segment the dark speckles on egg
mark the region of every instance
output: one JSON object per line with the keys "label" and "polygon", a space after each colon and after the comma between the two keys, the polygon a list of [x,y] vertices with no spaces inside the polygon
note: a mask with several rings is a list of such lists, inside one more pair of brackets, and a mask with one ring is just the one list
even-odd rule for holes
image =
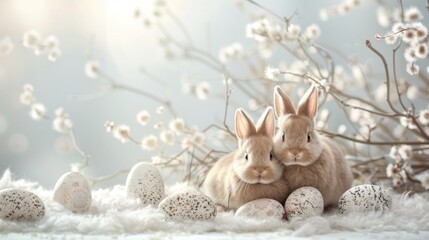
{"label": "dark speckles on egg", "polygon": [[388,191],[379,186],[375,185],[360,185],[352,188],[347,191],[340,197],[338,205],[338,211],[343,214],[352,213],[361,213],[371,211],[388,211],[391,207],[392,204],[391,197]]}
{"label": "dark speckles on egg", "polygon": [[215,205],[211,199],[207,196],[201,193],[197,192],[182,192],[171,195],[163,200],[159,205],[159,209],[164,215],[167,220],[179,221],[188,220],[210,220],[215,218],[216,214],[216,209]]}
{"label": "dark speckles on egg", "polygon": [[31,192],[23,190],[17,189],[5,189],[0,191],[0,218],[5,220],[24,221],[36,221],[42,218],[45,214],[45,206],[42,200],[38,196]]}

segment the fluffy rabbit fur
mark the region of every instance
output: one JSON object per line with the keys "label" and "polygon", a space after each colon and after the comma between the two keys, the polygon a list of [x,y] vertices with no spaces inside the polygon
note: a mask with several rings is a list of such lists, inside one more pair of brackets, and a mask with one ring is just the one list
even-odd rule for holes
{"label": "fluffy rabbit fur", "polygon": [[274,138],[274,155],[285,164],[284,177],[291,191],[304,186],[311,186],[317,188],[321,193],[324,199],[325,207],[337,205],[338,200],[343,193],[351,187],[352,181],[352,174],[351,169],[345,160],[343,152],[337,144],[331,139],[325,136],[319,135],[314,129],[314,119],[317,113],[318,105],[318,96],[317,91],[313,85],[302,98],[296,111],[289,97],[288,98],[278,85],[274,92],[274,98],[275,112],[278,119],[278,125],[279,129]]}
{"label": "fluffy rabbit fur", "polygon": [[235,114],[235,129],[239,148],[233,152],[219,159],[208,173],[203,186],[205,193],[214,200],[217,205],[222,209],[237,209],[242,205],[250,201],[261,198],[269,198],[277,200],[283,204],[287,196],[288,189],[285,181],[282,177],[283,171],[283,164],[273,157],[273,143],[272,139],[275,130],[274,125],[275,118],[274,117],[273,109],[269,106],[260,119],[256,127],[251,119],[242,109],[238,109]]}

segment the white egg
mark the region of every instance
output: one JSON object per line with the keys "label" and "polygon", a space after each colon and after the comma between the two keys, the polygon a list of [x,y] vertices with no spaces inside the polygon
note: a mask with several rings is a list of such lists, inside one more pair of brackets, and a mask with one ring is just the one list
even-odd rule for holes
{"label": "white egg", "polygon": [[8,188],[10,189],[4,189],[0,191],[0,218],[5,220],[24,221],[36,221],[42,218],[45,214],[45,206],[42,200],[35,194],[26,190],[14,189]]}
{"label": "white egg", "polygon": [[211,220],[215,218],[217,213],[216,207],[213,201],[207,196],[201,193],[197,192],[180,192],[171,195],[165,198],[159,205],[159,211],[163,213],[163,214],[167,220],[179,221],[188,220],[197,220],[202,221],[207,220]]}
{"label": "white egg", "polygon": [[287,199],[285,203],[285,209],[288,220],[295,218],[309,218],[307,217],[322,215],[324,207],[324,202],[323,197],[319,190],[313,187],[301,187],[292,192]]}
{"label": "white egg", "polygon": [[57,182],[54,188],[53,193],[53,200],[61,204],[65,207],[71,211],[75,213],[83,213],[88,212],[91,206],[92,200],[92,195],[90,187],[88,182],[84,176],[80,173],[76,172],[68,172],[61,176]]}
{"label": "white egg", "polygon": [[372,185],[366,184],[353,187],[348,190],[340,197],[338,205],[338,211],[345,214],[350,213],[373,211],[385,211],[391,208],[392,203],[391,196],[388,191],[377,185]]}
{"label": "white egg", "polygon": [[265,218],[270,218],[281,219],[284,217],[285,211],[281,203],[272,199],[265,198],[261,199],[258,199],[248,202],[236,210],[235,216],[243,216],[251,218],[256,218],[260,219]]}
{"label": "white egg", "polygon": [[164,185],[161,174],[158,169],[149,163],[142,162],[137,164],[133,167],[128,175],[126,182],[126,189],[128,197],[133,198],[139,198],[144,205],[152,205],[157,207],[160,201],[164,198],[165,194]]}

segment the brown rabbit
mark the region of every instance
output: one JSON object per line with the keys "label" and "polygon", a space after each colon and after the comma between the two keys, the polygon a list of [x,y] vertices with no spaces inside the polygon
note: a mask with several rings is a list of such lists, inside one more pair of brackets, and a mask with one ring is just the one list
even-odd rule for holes
{"label": "brown rabbit", "polygon": [[242,109],[238,109],[235,114],[235,129],[239,148],[233,152],[219,159],[208,173],[203,186],[205,193],[214,200],[217,205],[222,209],[237,209],[242,205],[250,201],[261,198],[270,198],[278,201],[283,204],[287,196],[288,189],[285,180],[281,177],[283,173],[283,164],[273,157],[273,143],[272,139],[275,130],[274,125],[275,117],[271,106],[264,113],[259,120],[256,129],[252,120]]}
{"label": "brown rabbit", "polygon": [[352,183],[352,172],[346,161],[343,153],[339,146],[331,139],[325,136],[319,135],[314,129],[314,119],[316,115],[318,107],[318,96],[317,89],[313,86],[308,90],[299,103],[296,111],[289,97],[288,98],[278,85],[274,92],[274,98],[275,112],[278,119],[278,125],[279,129],[274,138],[274,155],[285,164],[284,177],[291,191],[304,186],[311,186],[317,188],[321,193],[324,199],[324,207],[337,205],[338,200],[343,193],[351,187]]}

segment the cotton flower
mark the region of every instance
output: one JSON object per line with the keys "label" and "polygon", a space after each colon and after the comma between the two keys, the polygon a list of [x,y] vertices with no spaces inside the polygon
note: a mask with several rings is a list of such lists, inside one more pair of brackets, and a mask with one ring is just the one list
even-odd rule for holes
{"label": "cotton flower", "polygon": [[130,130],[129,126],[123,125],[118,125],[113,129],[113,133],[114,137],[118,139],[123,143],[129,141],[130,137]]}
{"label": "cotton flower", "polygon": [[141,147],[145,150],[151,151],[156,149],[157,145],[158,139],[157,137],[153,135],[149,135],[149,136],[144,137],[141,144]]}
{"label": "cotton flower", "polygon": [[23,38],[23,45],[28,48],[35,48],[40,44],[41,38],[40,34],[36,31],[34,30],[30,30],[32,31],[25,32]]}
{"label": "cotton flower", "polygon": [[60,133],[65,133],[69,131],[72,127],[72,122],[70,119],[63,117],[56,117],[53,121],[53,126],[54,130]]}
{"label": "cotton flower", "polygon": [[423,110],[420,113],[420,115],[418,119],[419,120],[421,124],[425,125],[429,125],[429,110],[427,109]]}
{"label": "cotton flower", "polygon": [[420,23],[416,23],[412,26],[416,29],[416,34],[418,41],[424,41],[427,37],[428,32],[427,27]]}
{"label": "cotton flower", "polygon": [[413,62],[409,62],[406,66],[406,68],[407,72],[411,75],[416,75],[418,74],[420,69],[418,65]]}
{"label": "cotton flower", "polygon": [[24,105],[29,105],[33,103],[35,99],[33,97],[33,93],[29,91],[25,91],[20,94],[20,102]]}
{"label": "cotton flower", "polygon": [[100,65],[98,61],[94,60],[88,60],[85,64],[85,73],[87,77],[92,78],[94,79],[98,77],[100,70]]}
{"label": "cotton flower", "polygon": [[401,125],[405,127],[405,128],[412,129],[416,129],[417,127],[413,122],[411,118],[409,117],[400,117],[400,121]]}
{"label": "cotton flower", "polygon": [[50,36],[49,36],[44,40],[43,44],[46,48],[50,49],[54,49],[59,47],[59,42],[57,37],[52,35]]}
{"label": "cotton flower", "polygon": [[172,119],[169,124],[169,128],[174,132],[179,135],[185,131],[185,127],[184,120],[180,118],[174,118],[176,119]]}
{"label": "cotton flower", "polygon": [[164,111],[164,106],[159,106],[158,108],[157,106],[156,113],[158,114],[162,114]]}
{"label": "cotton flower", "polygon": [[405,30],[402,36],[402,40],[407,43],[411,43],[415,41],[416,41],[416,39],[417,35],[415,30],[413,29],[409,29]]}
{"label": "cotton flower", "polygon": [[205,100],[207,99],[209,95],[210,85],[208,82],[202,82],[198,84],[195,89],[196,96],[201,100]]}
{"label": "cotton flower", "polygon": [[278,81],[278,75],[280,74],[280,70],[278,68],[274,68],[270,66],[267,66],[265,70],[265,74],[266,78],[270,79],[271,80]]}
{"label": "cotton flower", "polygon": [[160,133],[160,140],[167,144],[172,145],[173,145],[174,141],[174,132],[170,130],[165,130]]}
{"label": "cotton flower", "polygon": [[115,129],[115,125],[114,122],[110,121],[107,121],[104,125],[105,128],[108,133],[113,133],[111,132]]}
{"label": "cotton flower", "polygon": [[221,49],[219,53],[219,59],[222,63],[226,63],[231,59],[233,59],[238,57],[242,54],[243,50],[243,46],[239,43],[238,42],[234,43]]}
{"label": "cotton flower", "polygon": [[404,52],[404,56],[408,63],[409,62],[415,62],[417,59],[416,52],[414,47],[408,47]]}
{"label": "cotton flower", "polygon": [[0,57],[3,57],[8,55],[13,51],[14,47],[14,45],[10,37],[4,37],[0,42]]}
{"label": "cotton flower", "polygon": [[415,48],[415,55],[416,57],[421,59],[426,58],[426,57],[428,53],[428,48],[426,44],[427,43],[419,43]]}
{"label": "cotton flower", "polygon": [[387,177],[391,178],[392,177],[393,177],[398,174],[399,170],[396,164],[390,163],[389,163],[386,168],[386,173]]}
{"label": "cotton flower", "polygon": [[307,27],[305,30],[305,35],[308,39],[313,40],[319,37],[320,35],[320,28],[319,26],[315,24],[312,24],[308,26]]}
{"label": "cotton flower", "polygon": [[401,159],[406,160],[411,158],[413,154],[412,151],[412,147],[408,145],[401,145],[398,149],[398,153]]}
{"label": "cotton flower", "polygon": [[416,22],[422,19],[423,17],[419,9],[415,7],[409,7],[404,13],[404,20],[408,22]]}
{"label": "cotton flower", "polygon": [[140,111],[137,115],[136,118],[138,123],[142,125],[143,126],[145,126],[149,120],[150,120],[151,116],[146,110],[142,110],[144,111]]}
{"label": "cotton flower", "polygon": [[384,39],[386,43],[386,44],[391,45],[392,45],[396,42],[397,36],[396,34],[388,33],[386,37]]}
{"label": "cotton flower", "polygon": [[41,103],[33,103],[31,106],[30,115],[34,120],[38,120],[42,119],[45,115],[46,114],[46,110],[45,106]]}
{"label": "cotton flower", "polygon": [[60,55],[61,57],[61,52],[58,48],[54,48],[50,50],[48,55],[48,59],[53,62],[55,62],[57,60]]}

